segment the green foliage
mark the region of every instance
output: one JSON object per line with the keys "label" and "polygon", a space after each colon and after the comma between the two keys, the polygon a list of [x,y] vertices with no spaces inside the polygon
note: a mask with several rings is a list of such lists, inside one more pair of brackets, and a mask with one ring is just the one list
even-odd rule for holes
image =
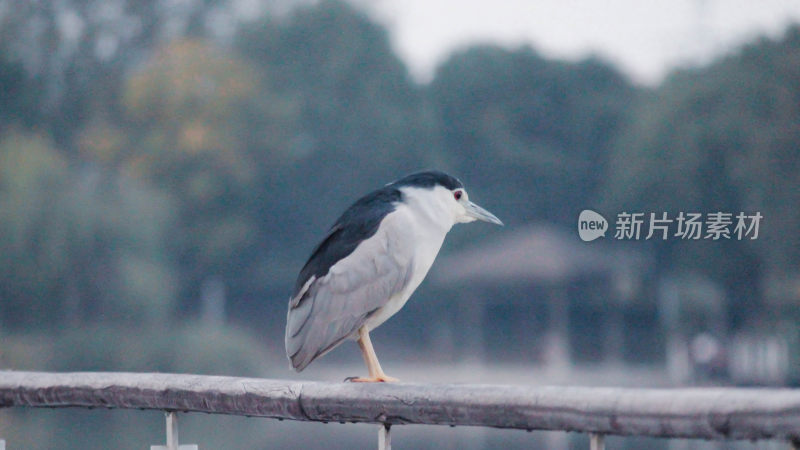
{"label": "green foliage", "polygon": [[71,150],[77,132],[98,115],[121,121],[119,94],[132,65],[147,58],[150,52],[178,35],[204,36],[213,33],[208,25],[210,16],[229,7],[229,0],[206,0],[167,6],[163,0],[122,0],[111,2],[103,0],[74,0],[40,3],[32,1],[0,0],[0,54],[23,65],[31,79],[24,98],[31,98],[38,102],[32,112],[37,121],[24,123],[47,128],[60,149]]}
{"label": "green foliage", "polygon": [[[626,118],[626,110],[632,102],[634,91],[624,78],[607,65],[595,60],[588,60],[574,64],[546,60],[527,48],[508,50],[496,47],[477,47],[454,55],[440,67],[429,91],[441,125],[442,137],[449,165],[471,183],[489,188],[487,204],[498,205],[497,212],[508,221],[546,220],[571,224],[578,210],[596,188],[605,167],[608,145]],[[525,193],[509,198],[509,192]]]}
{"label": "green foliage", "polygon": [[265,78],[246,61],[207,42],[198,40],[178,40],[158,49],[142,68],[130,77],[124,88],[123,104],[130,120],[125,130],[126,144],[118,147],[119,156],[104,158],[116,163],[117,170],[154,185],[175,198],[177,227],[170,230],[170,246],[180,267],[180,292],[183,297],[196,297],[197,287],[207,277],[221,275],[229,281],[238,275],[241,267],[252,265],[248,249],[258,246],[260,236],[251,211],[244,206],[269,200],[271,193],[258,190],[259,177],[270,176],[262,171],[283,163],[287,128],[291,130],[291,109],[285,109],[279,95],[271,95]]}
{"label": "green foliage", "polygon": [[[707,68],[674,74],[665,84],[640,102],[629,126],[614,146],[604,200],[609,209],[656,207],[658,211],[700,211],[761,212],[764,216],[766,232],[756,241],[741,244],[739,248],[747,245],[771,271],[796,270],[800,247],[796,242],[786,240],[800,219],[797,209],[785,206],[800,203],[800,155],[797,150],[800,139],[800,111],[797,100],[800,96],[800,29],[792,28],[780,42],[762,40]],[[672,264],[711,272],[724,279],[734,268],[718,262],[733,260],[740,265],[741,255],[734,255],[719,246],[712,250],[693,244],[699,253],[678,251]]]}
{"label": "green foliage", "polygon": [[29,126],[36,122],[37,116],[36,111],[41,98],[41,91],[36,84],[26,72],[20,61],[7,61],[7,55],[0,54],[0,93],[0,132],[12,125],[20,125]]}
{"label": "green foliage", "polygon": [[[242,128],[239,118],[240,111],[253,107],[249,100],[259,88],[257,76],[252,69],[241,61],[209,45],[196,41],[177,41],[159,49],[143,68],[130,78],[125,87],[123,104],[133,120],[132,133],[137,135],[136,144],[126,149],[124,165],[127,170],[150,180],[161,186],[185,191],[190,207],[206,202],[220,195],[231,184],[241,184],[252,178],[252,163],[243,149]],[[195,180],[194,173],[201,177],[210,170],[218,180]]]}
{"label": "green foliage", "polygon": [[307,141],[297,150],[299,157],[315,157],[325,170],[358,165],[371,171],[384,166],[404,168],[417,157],[424,157],[425,141],[418,141],[428,125],[420,119],[421,95],[410,82],[407,71],[392,50],[385,30],[372,22],[362,13],[341,1],[324,1],[317,5],[297,10],[285,24],[267,21],[251,25],[239,36],[239,48],[270,74],[277,89],[301,97],[300,106],[301,125]]}
{"label": "green foliage", "polygon": [[800,204],[800,129],[797,125],[800,121],[800,28],[794,27],[779,41],[761,40],[706,68],[675,73],[662,85],[639,102],[627,127],[614,144],[601,202],[607,211],[667,211],[674,216],[679,211],[708,213],[717,211],[763,215],[758,240],[714,242],[670,240],[654,244],[662,271],[702,274],[723,285],[732,303],[729,315],[731,327],[762,319],[765,297],[772,296],[774,301],[796,303],[798,295],[784,292],[782,286],[798,276],[800,257],[800,243],[792,238],[800,222],[800,213],[794,205]]}
{"label": "green foliage", "polygon": [[0,312],[3,326],[11,328],[33,327],[50,328],[78,324],[90,320],[136,323],[164,322],[172,312],[174,298],[168,256],[163,254],[164,230],[170,224],[169,203],[165,197],[126,178],[109,179],[90,168],[80,171],[70,167],[65,159],[43,137],[14,132],[0,141],[0,261]]}
{"label": "green foliage", "polygon": [[12,133],[0,141],[0,278],[0,306],[2,313],[0,317],[8,327],[12,317],[15,321],[36,323],[49,321],[46,313],[51,307],[52,298],[60,288],[58,282],[70,262],[66,242],[70,217],[59,205],[57,193],[63,192],[69,184],[67,162],[54,151],[47,140],[34,136]]}
{"label": "green foliage", "polygon": [[282,317],[286,314],[284,302],[298,266],[322,234],[357,196],[409,172],[434,166],[438,159],[434,123],[424,100],[424,92],[410,80],[406,69],[392,50],[386,31],[348,3],[340,1],[325,1],[298,8],[283,20],[277,20],[270,16],[243,27],[236,37],[236,48],[252,62],[269,82],[271,97],[260,96],[259,102],[285,107],[295,118],[286,128],[287,140],[283,142],[283,160],[262,158],[248,209],[256,214],[256,228],[261,231],[257,245],[252,247],[253,263],[235,270],[240,276],[236,283],[258,297],[275,299],[257,307],[251,301],[246,307],[263,315]]}

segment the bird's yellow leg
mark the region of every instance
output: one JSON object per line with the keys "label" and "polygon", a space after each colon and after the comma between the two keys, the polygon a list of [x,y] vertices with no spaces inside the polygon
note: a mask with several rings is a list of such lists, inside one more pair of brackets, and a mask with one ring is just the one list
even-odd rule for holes
{"label": "bird's yellow leg", "polygon": [[359,329],[359,336],[358,343],[369,372],[369,377],[365,378],[353,378],[349,381],[358,382],[395,382],[400,380],[386,375],[383,371],[376,355],[369,336],[369,331],[365,325]]}

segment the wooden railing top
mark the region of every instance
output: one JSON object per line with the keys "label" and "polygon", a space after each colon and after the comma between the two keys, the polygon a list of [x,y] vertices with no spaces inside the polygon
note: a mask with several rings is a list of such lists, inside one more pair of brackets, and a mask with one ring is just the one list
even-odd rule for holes
{"label": "wooden railing top", "polygon": [[601,434],[632,435],[677,438],[800,440],[800,390],[784,389],[695,388],[687,389],[629,389],[617,388],[443,384],[371,384],[316,382],[156,373],[111,373],[93,372],[59,373],[0,371],[0,407],[95,407],[203,412],[307,421],[400,424],[462,425],[535,430],[559,430]]}

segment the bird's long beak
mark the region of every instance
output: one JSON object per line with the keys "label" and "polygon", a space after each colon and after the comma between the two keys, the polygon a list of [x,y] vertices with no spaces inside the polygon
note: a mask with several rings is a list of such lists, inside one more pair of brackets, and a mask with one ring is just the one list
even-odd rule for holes
{"label": "bird's long beak", "polygon": [[492,223],[503,226],[503,222],[490,212],[470,201],[467,201],[464,206],[466,210],[466,214],[470,217],[483,221]]}

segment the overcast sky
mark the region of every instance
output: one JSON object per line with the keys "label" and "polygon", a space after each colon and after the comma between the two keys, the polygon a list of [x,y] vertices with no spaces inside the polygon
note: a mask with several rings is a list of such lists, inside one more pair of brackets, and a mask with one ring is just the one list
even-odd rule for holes
{"label": "overcast sky", "polygon": [[571,59],[578,59],[593,53],[616,64],[636,82],[644,84],[656,84],[670,68],[707,62],[711,58],[752,39],[760,33],[779,38],[789,23],[800,22],[800,0],[756,0],[750,1],[728,0],[598,0],[594,1],[562,0],[351,0],[366,9],[373,18],[388,28],[396,51],[406,62],[415,78],[424,82],[430,79],[437,64],[441,63],[452,51],[474,43],[497,43],[511,47],[528,44],[547,56]]}

